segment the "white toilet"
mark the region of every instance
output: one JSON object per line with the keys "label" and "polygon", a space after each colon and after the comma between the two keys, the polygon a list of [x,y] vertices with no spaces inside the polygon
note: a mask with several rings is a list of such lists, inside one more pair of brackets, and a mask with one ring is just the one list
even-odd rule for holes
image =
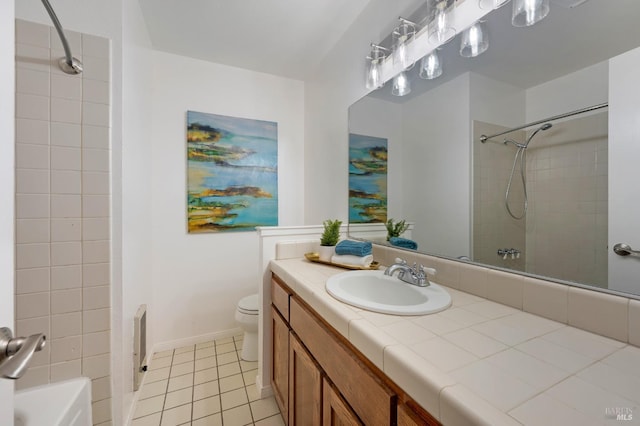
{"label": "white toilet", "polygon": [[244,334],[241,356],[244,361],[258,361],[258,329],[259,301],[258,294],[254,294],[243,298],[238,302],[235,314],[235,319],[243,330]]}

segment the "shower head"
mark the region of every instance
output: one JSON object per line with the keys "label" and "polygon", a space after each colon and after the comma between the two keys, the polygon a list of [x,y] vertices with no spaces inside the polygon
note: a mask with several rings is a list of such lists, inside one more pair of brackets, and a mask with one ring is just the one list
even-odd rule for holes
{"label": "shower head", "polygon": [[524,145],[525,149],[527,147],[530,142],[537,133],[541,131],[545,131],[552,127],[552,124],[550,123],[545,123],[533,132],[529,137]]}

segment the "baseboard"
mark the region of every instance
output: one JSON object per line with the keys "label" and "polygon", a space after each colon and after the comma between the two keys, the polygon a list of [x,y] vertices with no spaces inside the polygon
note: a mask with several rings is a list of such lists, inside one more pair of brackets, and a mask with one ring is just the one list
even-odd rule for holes
{"label": "baseboard", "polygon": [[272,387],[269,383],[267,386],[263,385],[261,376],[259,373],[256,379],[256,385],[259,397],[262,399],[270,396],[274,394]]}
{"label": "baseboard", "polygon": [[228,338],[242,333],[241,328],[234,328],[232,329],[190,337],[183,338],[154,344],[152,353],[163,351],[196,344],[218,339]]}

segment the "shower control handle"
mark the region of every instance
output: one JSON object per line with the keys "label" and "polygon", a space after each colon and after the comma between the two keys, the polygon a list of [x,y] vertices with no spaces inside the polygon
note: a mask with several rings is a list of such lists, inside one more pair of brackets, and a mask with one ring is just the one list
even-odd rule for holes
{"label": "shower control handle", "polygon": [[622,256],[629,256],[629,255],[633,256],[640,257],[640,251],[636,250],[634,250],[627,244],[623,243],[619,243],[615,245],[614,244],[613,250],[617,255]]}
{"label": "shower control handle", "polygon": [[25,373],[34,354],[44,348],[46,344],[46,336],[41,333],[32,335],[28,337],[21,337],[13,338],[12,330],[3,326],[0,330],[0,377],[11,379],[18,379]]}

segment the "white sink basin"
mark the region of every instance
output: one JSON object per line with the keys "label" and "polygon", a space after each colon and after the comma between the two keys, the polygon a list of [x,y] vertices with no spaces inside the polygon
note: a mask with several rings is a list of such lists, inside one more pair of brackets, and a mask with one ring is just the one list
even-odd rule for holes
{"label": "white sink basin", "polygon": [[427,287],[420,287],[403,282],[396,277],[385,276],[383,270],[364,270],[344,272],[330,277],[326,284],[326,288],[329,294],[343,302],[364,309],[376,312],[399,315],[421,315],[435,313],[447,309],[451,304],[451,297],[445,289],[434,283]]}

